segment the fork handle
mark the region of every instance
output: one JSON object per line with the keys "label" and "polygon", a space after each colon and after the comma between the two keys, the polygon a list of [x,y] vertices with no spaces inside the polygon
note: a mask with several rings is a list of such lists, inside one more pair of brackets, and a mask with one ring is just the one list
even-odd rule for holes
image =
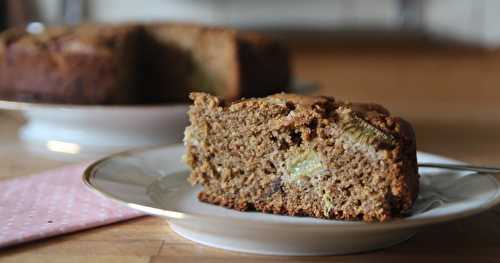
{"label": "fork handle", "polygon": [[450,170],[469,171],[473,171],[479,173],[485,173],[489,174],[496,173],[500,173],[500,168],[494,167],[481,166],[465,165],[450,164],[434,163],[418,163],[418,167],[435,168],[446,169]]}

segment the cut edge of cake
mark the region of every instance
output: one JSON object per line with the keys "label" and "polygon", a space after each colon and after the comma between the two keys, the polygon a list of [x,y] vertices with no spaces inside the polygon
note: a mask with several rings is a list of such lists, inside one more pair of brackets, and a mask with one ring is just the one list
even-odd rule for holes
{"label": "cut edge of cake", "polygon": [[411,125],[402,119],[390,116],[388,111],[380,105],[341,102],[328,97],[311,97],[289,94],[279,94],[257,99],[248,99],[230,103],[213,96],[202,93],[191,93],[194,103],[189,112],[191,124],[186,130],[184,139],[187,150],[185,160],[192,170],[189,180],[192,184],[200,184],[204,190],[198,195],[201,201],[239,210],[251,210],[296,216],[310,216],[319,218],[374,221],[383,221],[402,216],[410,210],[417,196],[419,175],[417,169],[415,136]]}

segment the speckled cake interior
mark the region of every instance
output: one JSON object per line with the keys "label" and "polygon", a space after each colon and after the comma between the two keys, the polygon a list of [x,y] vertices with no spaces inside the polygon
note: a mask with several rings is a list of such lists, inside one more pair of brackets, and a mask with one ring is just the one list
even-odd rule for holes
{"label": "speckled cake interior", "polygon": [[185,160],[192,169],[189,182],[203,186],[203,191],[198,195],[201,201],[239,210],[251,210],[296,216],[310,216],[319,218],[376,221],[385,221],[402,215],[412,207],[418,192],[418,176],[416,162],[415,136],[410,125],[402,119],[390,116],[387,110],[376,104],[356,104],[340,102],[328,97],[310,97],[288,94],[277,94],[265,98],[244,100],[228,104],[216,97],[201,93],[191,93],[194,103],[189,112],[191,124],[185,131],[185,142],[187,149]]}

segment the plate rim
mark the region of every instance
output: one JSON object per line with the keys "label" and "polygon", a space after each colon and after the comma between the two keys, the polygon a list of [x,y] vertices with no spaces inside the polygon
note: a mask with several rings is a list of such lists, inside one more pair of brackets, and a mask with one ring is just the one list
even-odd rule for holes
{"label": "plate rim", "polygon": [[87,104],[89,105],[81,104],[69,104],[55,103],[33,102],[29,102],[9,100],[0,100],[0,110],[25,111],[41,109],[46,110],[113,110],[120,111],[127,110],[150,109],[160,109],[174,107],[184,107],[189,106],[189,103],[175,103],[141,104],[124,104],[106,105],[98,104],[100,105]]}
{"label": "plate rim", "polygon": [[[20,101],[5,99],[0,99],[0,110],[25,111],[41,109],[46,110],[50,109],[59,110],[114,110],[119,111],[126,110],[151,109],[149,110],[161,109],[169,107],[185,107],[191,104],[188,102],[161,103],[147,104],[114,104],[110,105],[100,104],[69,104],[59,103],[37,102]],[[313,92],[319,89],[319,85],[317,82],[292,79],[290,85],[292,93],[304,94]]]}
{"label": "plate rim", "polygon": [[[185,219],[194,220],[201,220],[207,222],[222,223],[220,222],[235,224],[242,223],[255,222],[259,222],[259,228],[266,227],[272,228],[278,225],[292,226],[297,229],[306,229],[310,230],[318,227],[324,230],[324,227],[335,228],[336,231],[343,230],[356,230],[360,231],[369,230],[387,230],[416,227],[452,221],[471,216],[486,211],[500,203],[500,182],[494,177],[490,175],[480,175],[483,176],[488,176],[490,180],[494,181],[496,185],[496,192],[492,198],[476,207],[463,211],[437,216],[430,218],[420,218],[414,219],[402,218],[382,223],[369,223],[361,221],[323,220],[319,219],[312,222],[281,222],[267,221],[249,218],[243,219],[228,218],[221,216],[209,216],[201,214],[173,211],[130,202],[125,201],[106,191],[95,186],[91,181],[97,171],[99,166],[108,161],[115,158],[151,151],[165,149],[171,150],[185,147],[181,144],[172,144],[170,145],[152,146],[133,149],[124,151],[109,155],[94,162],[85,168],[81,178],[86,187],[95,193],[102,196],[133,209],[138,210],[147,214],[162,217],[173,220]],[[418,151],[418,153],[439,158],[451,163],[467,164],[458,160],[435,154]]]}

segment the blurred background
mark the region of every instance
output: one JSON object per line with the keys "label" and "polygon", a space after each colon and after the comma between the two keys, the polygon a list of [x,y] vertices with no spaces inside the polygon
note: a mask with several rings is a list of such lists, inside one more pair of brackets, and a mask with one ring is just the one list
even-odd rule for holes
{"label": "blurred background", "polygon": [[5,15],[2,20],[3,26],[23,25],[28,22],[38,21],[48,24],[58,24],[65,23],[74,24],[84,21],[111,22],[132,21],[154,21],[161,20],[192,21],[215,25],[222,25],[255,30],[276,31],[283,33],[308,33],[313,34],[319,32],[365,32],[369,31],[384,32],[401,32],[426,33],[434,38],[450,40],[491,48],[497,47],[500,43],[500,28],[496,26],[500,21],[496,11],[500,6],[500,2],[492,0],[428,0],[424,1],[412,0],[379,0],[375,1],[357,0],[314,0],[310,1],[290,0],[259,0],[255,1],[235,0],[151,0],[145,1],[123,0],[109,0],[105,1],[93,0],[2,0]]}
{"label": "blurred background", "polygon": [[[500,1],[486,0],[398,0],[365,1],[361,0],[312,0],[308,1],[290,0],[150,0],[146,1],[124,0],[34,0],[30,1],[4,0],[0,2],[0,24],[2,28],[27,25],[31,23],[58,24],[76,24],[84,22],[156,21],[161,20],[192,21],[264,32],[282,40],[290,47],[296,79],[315,82],[321,87],[316,93],[354,101],[370,101],[385,105],[394,114],[409,120],[416,127],[419,150],[432,152],[476,163],[499,163],[500,131],[500,30]],[[2,134],[13,133],[14,128],[0,130]]]}

